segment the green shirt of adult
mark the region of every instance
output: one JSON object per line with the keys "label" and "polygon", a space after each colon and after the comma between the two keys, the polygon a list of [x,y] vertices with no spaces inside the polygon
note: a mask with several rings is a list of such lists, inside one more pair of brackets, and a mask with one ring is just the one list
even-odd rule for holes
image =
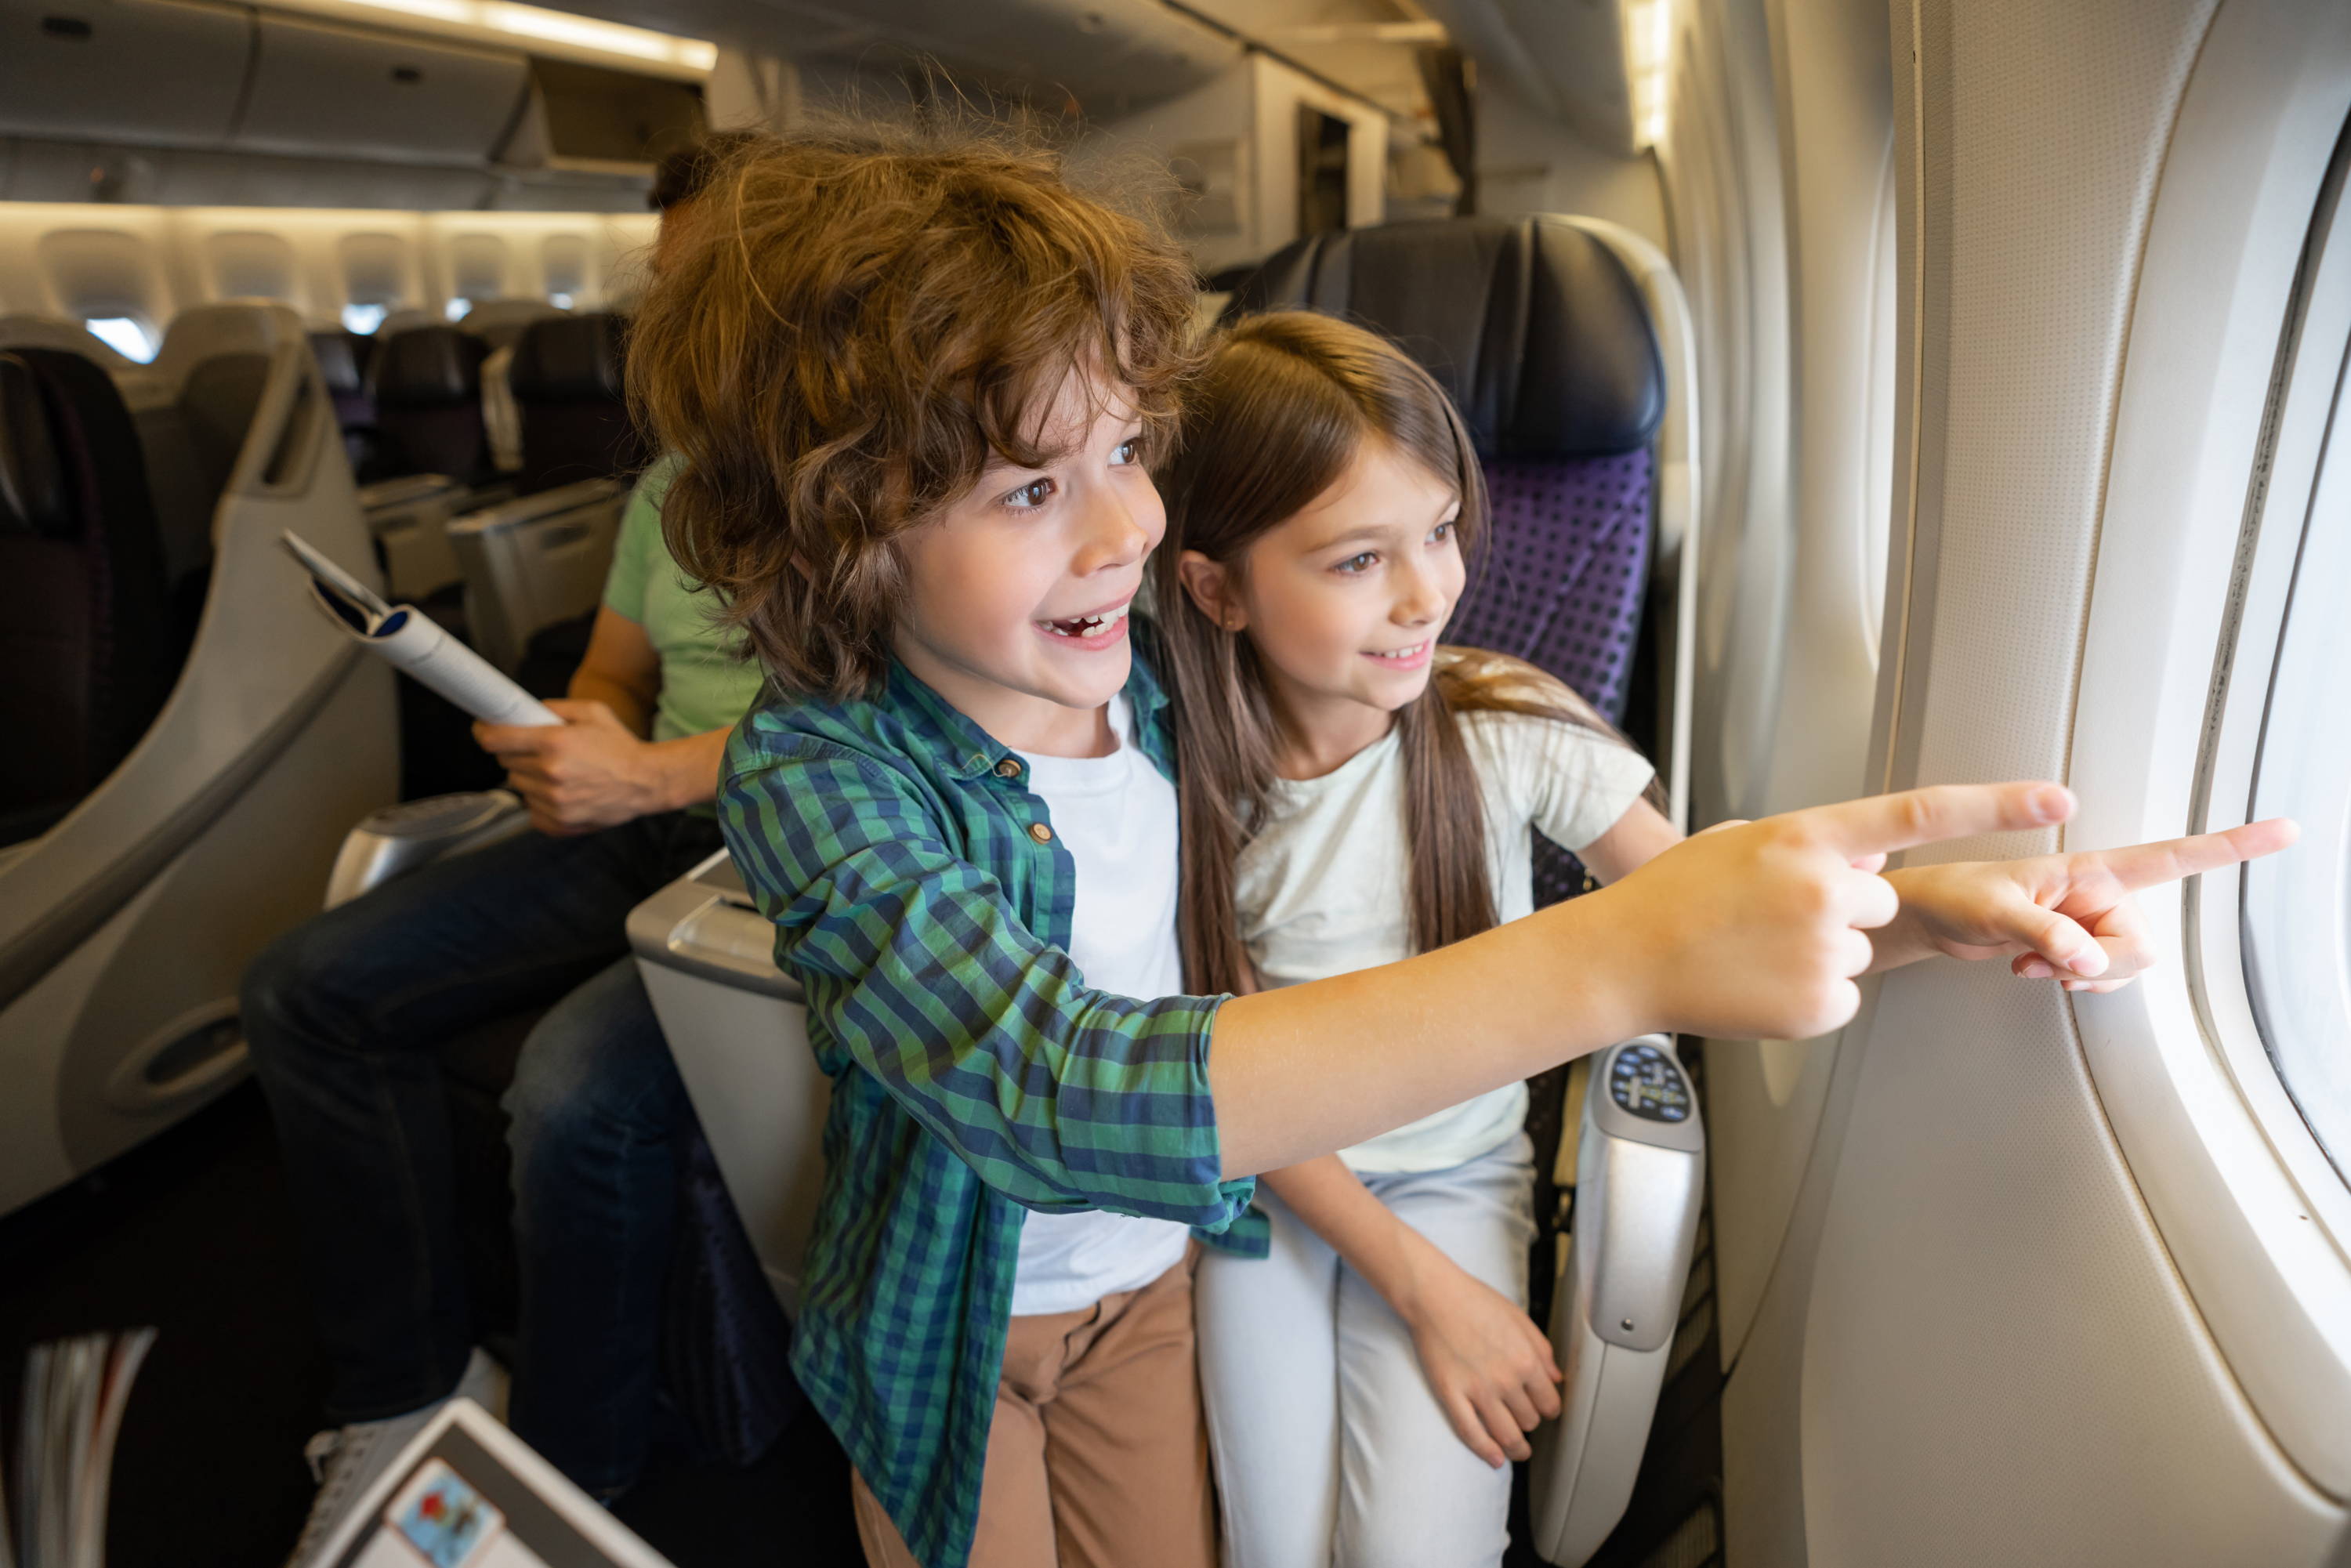
{"label": "green shirt of adult", "polygon": [[507,784],[521,796],[538,830],[559,837],[591,831],[660,811],[711,812],[720,758],[728,734],[761,690],[762,677],[756,663],[735,657],[735,641],[716,620],[714,599],[695,591],[667,552],[660,523],[660,507],[679,462],[664,456],[643,475],[625,508],[604,593],[589,644],[565,697],[548,704],[565,723],[554,728],[476,725],[475,737],[507,767]]}
{"label": "green shirt of adult", "polygon": [[727,635],[713,618],[716,604],[709,593],[696,591],[668,553],[662,532],[660,508],[681,460],[665,455],[644,472],[631,497],[622,522],[603,596],[603,605],[643,628],[660,661],[660,684],[650,738],[657,743],[728,727],[742,716],[758,693],[763,679],[757,663],[736,657],[737,639]]}

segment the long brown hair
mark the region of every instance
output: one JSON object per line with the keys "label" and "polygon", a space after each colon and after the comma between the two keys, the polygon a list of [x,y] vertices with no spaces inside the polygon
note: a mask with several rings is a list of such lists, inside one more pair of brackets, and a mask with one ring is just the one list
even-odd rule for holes
{"label": "long brown hair", "polygon": [[1175,423],[1176,387],[1190,366],[1196,277],[1181,251],[1150,223],[1076,188],[1054,149],[1013,127],[961,120],[924,127],[855,121],[782,137],[744,137],[715,153],[691,224],[646,296],[632,336],[627,373],[636,410],[683,463],[661,507],[666,544],[685,573],[714,591],[778,685],[790,692],[861,695],[883,672],[904,580],[896,538],[971,487],[993,455],[1037,467],[1057,456],[1041,445],[1037,419],[1070,373],[1093,371],[1134,399],[1150,456]]}
{"label": "long brown hair", "polygon": [[[1288,310],[1245,319],[1209,344],[1202,374],[1187,394],[1176,450],[1159,476],[1169,523],[1155,570],[1157,605],[1173,674],[1183,854],[1180,928],[1187,986],[1204,994],[1248,988],[1250,974],[1234,902],[1238,856],[1266,821],[1280,736],[1259,656],[1245,634],[1223,629],[1189,600],[1174,565],[1181,551],[1196,550],[1235,574],[1256,539],[1305,508],[1342,476],[1366,439],[1384,442],[1458,491],[1458,538],[1473,570],[1489,531],[1484,476],[1467,430],[1441,388],[1412,360],[1373,332],[1311,312]],[[1615,734],[1569,689],[1525,664],[1499,655],[1445,649],[1424,692],[1395,714],[1404,768],[1413,949],[1427,952],[1491,927],[1498,921],[1487,856],[1482,793],[1457,716],[1475,710],[1520,712]]]}

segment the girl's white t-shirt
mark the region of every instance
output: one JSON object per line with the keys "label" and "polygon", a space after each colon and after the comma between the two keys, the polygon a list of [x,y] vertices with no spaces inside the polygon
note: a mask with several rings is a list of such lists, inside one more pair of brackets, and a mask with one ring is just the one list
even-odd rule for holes
{"label": "girl's white t-shirt", "polygon": [[[1402,960],[1412,954],[1401,744],[1395,730],[1323,778],[1277,783],[1269,823],[1243,851],[1236,873],[1236,901],[1242,936],[1261,985],[1270,989]],[[1483,797],[1488,859],[1499,920],[1509,921],[1532,913],[1531,826],[1571,851],[1579,851],[1613,827],[1646,789],[1654,770],[1637,753],[1604,736],[1566,722],[1504,712],[1479,712],[1458,718]],[[1340,1152],[1349,1167],[1367,1175],[1447,1169],[1497,1148],[1522,1128],[1528,1102],[1523,1083],[1512,1083]]]}
{"label": "girl's white t-shirt", "polygon": [[[1123,695],[1113,699],[1109,717],[1119,748],[1107,758],[1074,758],[1021,754],[1029,772],[1028,786],[1045,801],[1051,828],[1073,860],[1075,877],[1070,953],[1087,986],[1120,996],[1151,999],[1185,993],[1176,913],[1179,883],[1177,799],[1172,785],[1133,742],[1131,707]],[[1141,1289],[1183,1260],[1188,1228],[1175,1222],[1086,1210],[1069,1214],[1024,1215],[1010,1312],[1019,1316],[1081,1310],[1113,1293]]]}

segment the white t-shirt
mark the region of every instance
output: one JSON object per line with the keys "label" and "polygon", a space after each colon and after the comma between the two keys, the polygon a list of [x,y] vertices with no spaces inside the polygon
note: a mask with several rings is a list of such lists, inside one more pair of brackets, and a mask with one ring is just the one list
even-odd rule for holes
{"label": "white t-shirt", "polygon": [[[1117,995],[1147,999],[1184,994],[1176,912],[1179,882],[1177,798],[1172,785],[1132,741],[1132,715],[1126,698],[1114,698],[1109,717],[1119,748],[1108,757],[1083,759],[1021,754],[1029,769],[1029,786],[1046,804],[1050,826],[1073,859],[1076,875],[1069,952],[1088,987]],[[1188,1228],[1175,1222],[1090,1211],[1024,1215],[1010,1312],[1017,1316],[1077,1311],[1113,1293],[1142,1288],[1181,1260],[1188,1240]]]}
{"label": "white t-shirt", "polygon": [[[1405,959],[1412,954],[1401,749],[1393,731],[1323,778],[1278,783],[1270,822],[1243,852],[1236,873],[1236,902],[1244,941],[1261,984],[1270,989]],[[1571,851],[1580,850],[1614,825],[1646,789],[1654,770],[1638,754],[1597,733],[1563,722],[1510,713],[1465,714],[1459,721],[1483,793],[1487,849],[1498,919],[1505,922],[1532,913],[1531,825]],[[1513,1083],[1340,1152],[1350,1167],[1364,1174],[1447,1169],[1498,1147],[1523,1127],[1527,1101],[1523,1083]]]}

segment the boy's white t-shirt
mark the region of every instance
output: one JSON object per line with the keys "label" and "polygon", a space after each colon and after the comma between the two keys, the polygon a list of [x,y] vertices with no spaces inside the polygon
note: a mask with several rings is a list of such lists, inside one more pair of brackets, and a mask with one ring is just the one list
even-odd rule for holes
{"label": "boy's white t-shirt", "polygon": [[[1113,700],[1109,717],[1119,748],[1107,758],[1074,758],[1021,754],[1029,770],[1029,786],[1046,804],[1051,828],[1075,862],[1075,884],[1069,952],[1089,987],[1120,996],[1150,998],[1184,994],[1176,912],[1179,882],[1177,798],[1172,785],[1133,742],[1131,707],[1123,695]],[[1029,1213],[1024,1217],[1010,1312],[1019,1316],[1080,1310],[1111,1294],[1142,1288],[1183,1260],[1189,1229],[1176,1222],[1088,1211],[1071,1214]]]}
{"label": "boy's white t-shirt", "polygon": [[[1269,823],[1243,851],[1236,873],[1236,901],[1243,938],[1261,985],[1270,989],[1402,960],[1412,955],[1401,744],[1395,730],[1323,778],[1277,783]],[[1487,851],[1498,918],[1505,922],[1532,913],[1531,824],[1570,851],[1579,851],[1615,824],[1646,788],[1654,769],[1637,753],[1597,733],[1561,721],[1503,712],[1480,712],[1458,719],[1483,795]],[[1497,1148],[1522,1128],[1528,1102],[1523,1083],[1512,1083],[1340,1152],[1349,1167],[1367,1175],[1449,1168]]]}

